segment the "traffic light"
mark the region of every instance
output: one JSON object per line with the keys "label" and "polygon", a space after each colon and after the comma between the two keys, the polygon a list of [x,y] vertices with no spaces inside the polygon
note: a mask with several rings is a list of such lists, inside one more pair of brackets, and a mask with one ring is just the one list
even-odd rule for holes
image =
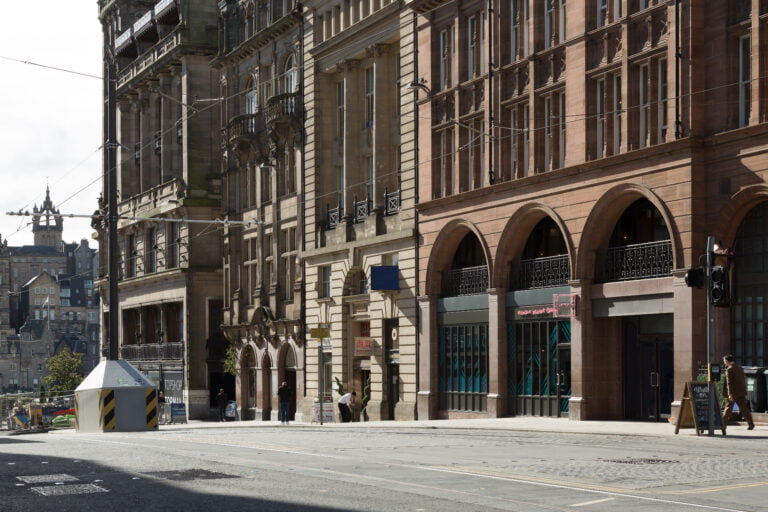
{"label": "traffic light", "polygon": [[730,305],[728,277],[728,268],[718,265],[712,267],[709,286],[710,296],[711,303],[715,306],[725,307]]}
{"label": "traffic light", "polygon": [[685,276],[685,282],[688,287],[702,288],[704,284],[705,280],[705,275],[703,267],[698,267],[696,268],[692,268],[687,270]]}

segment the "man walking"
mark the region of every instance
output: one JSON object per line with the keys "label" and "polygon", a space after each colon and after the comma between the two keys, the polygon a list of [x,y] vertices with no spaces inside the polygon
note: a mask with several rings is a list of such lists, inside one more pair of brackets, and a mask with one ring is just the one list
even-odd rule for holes
{"label": "man walking", "polygon": [[350,407],[354,397],[356,396],[356,392],[352,391],[354,392],[344,394],[338,402],[338,406],[341,416],[342,422],[350,422],[352,418],[351,413]]}
{"label": "man walking", "polygon": [[222,387],[219,392],[216,396],[216,402],[218,407],[219,415],[219,422],[223,422],[226,421],[226,407],[228,403],[228,396]]}
{"label": "man walking", "polygon": [[727,427],[733,408],[735,402],[738,406],[739,410],[748,424],[748,430],[754,430],[754,424],[747,398],[747,391],[745,375],[743,370],[735,361],[734,355],[728,355],[724,356],[723,360],[725,367],[725,375],[723,383],[723,394],[726,398],[727,402],[722,415],[723,428]]}
{"label": "man walking", "polygon": [[282,424],[288,424],[290,417],[290,402],[291,394],[292,390],[288,386],[287,382],[283,382],[277,393],[279,398],[279,418]]}

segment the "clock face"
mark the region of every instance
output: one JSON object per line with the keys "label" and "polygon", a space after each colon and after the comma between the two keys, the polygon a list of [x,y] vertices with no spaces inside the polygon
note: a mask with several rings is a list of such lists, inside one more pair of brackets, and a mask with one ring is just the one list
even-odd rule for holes
{"label": "clock face", "polygon": [[397,327],[393,327],[391,333],[391,338],[393,341],[398,339],[398,331]]}

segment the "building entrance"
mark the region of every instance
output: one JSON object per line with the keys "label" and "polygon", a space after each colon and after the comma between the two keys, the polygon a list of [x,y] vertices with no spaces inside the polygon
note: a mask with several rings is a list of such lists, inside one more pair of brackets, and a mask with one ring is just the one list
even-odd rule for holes
{"label": "building entrance", "polygon": [[524,415],[553,416],[562,416],[568,414],[569,399],[571,395],[571,336],[570,321],[556,320],[533,321],[517,322],[508,326],[508,335],[510,366],[509,371],[510,395],[514,401],[515,414]]}
{"label": "building entrance", "polygon": [[628,318],[624,320],[624,402],[625,418],[655,421],[666,421],[670,416],[674,390],[674,373],[672,315],[650,315],[652,316]]}

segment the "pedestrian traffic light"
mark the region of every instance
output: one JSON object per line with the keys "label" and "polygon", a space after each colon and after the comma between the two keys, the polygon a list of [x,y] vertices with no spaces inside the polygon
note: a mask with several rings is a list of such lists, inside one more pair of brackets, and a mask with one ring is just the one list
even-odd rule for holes
{"label": "pedestrian traffic light", "polygon": [[716,306],[725,307],[730,305],[728,278],[728,268],[719,265],[717,266],[713,266],[711,271],[709,287],[711,303]]}
{"label": "pedestrian traffic light", "polygon": [[704,271],[703,267],[698,267],[696,268],[692,268],[687,270],[685,276],[685,282],[688,287],[702,288],[704,284],[705,278]]}

